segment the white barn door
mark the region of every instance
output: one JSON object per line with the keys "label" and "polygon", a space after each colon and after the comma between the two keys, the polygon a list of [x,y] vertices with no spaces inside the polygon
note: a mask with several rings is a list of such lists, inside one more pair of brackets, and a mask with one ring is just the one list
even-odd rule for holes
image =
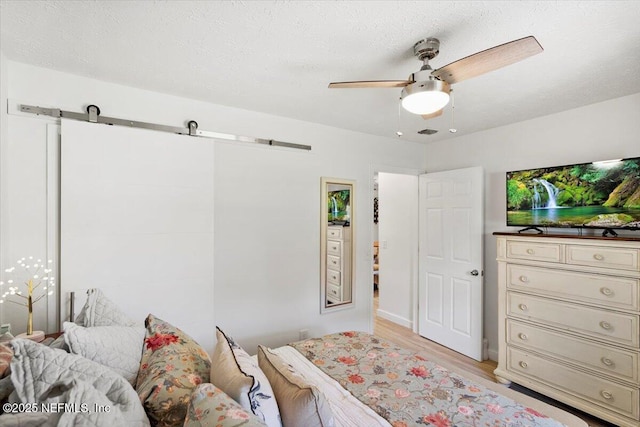
{"label": "white barn door", "polygon": [[215,327],[213,309],[213,278],[214,144],[211,140],[146,130],[63,120],[61,150],[61,320],[69,320],[68,293],[75,290],[78,303],[74,313],[79,312],[87,288],[99,288],[131,317],[142,323],[149,312],[180,328],[195,339],[209,352],[215,344]]}
{"label": "white barn door", "polygon": [[421,175],[419,183],[419,227],[420,231],[419,246],[419,315],[418,326],[419,334],[477,360],[482,360],[483,317],[483,279],[482,275],[483,259],[483,172],[481,167],[469,168]]}

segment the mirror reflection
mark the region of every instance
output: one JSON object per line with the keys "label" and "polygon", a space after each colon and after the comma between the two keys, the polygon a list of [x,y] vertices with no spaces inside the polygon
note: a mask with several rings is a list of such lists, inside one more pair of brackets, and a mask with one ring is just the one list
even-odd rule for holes
{"label": "mirror reflection", "polygon": [[345,308],[352,304],[353,300],[354,268],[354,200],[355,182],[350,180],[327,178],[322,178],[322,185],[321,246],[321,292],[322,298],[321,311],[326,312],[333,308]]}

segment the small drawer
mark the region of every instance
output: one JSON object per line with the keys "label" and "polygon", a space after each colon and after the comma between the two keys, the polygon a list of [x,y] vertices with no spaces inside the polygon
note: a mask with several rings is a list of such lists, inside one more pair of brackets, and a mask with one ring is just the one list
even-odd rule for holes
{"label": "small drawer", "polygon": [[507,292],[507,314],[511,317],[534,321],[566,330],[572,331],[615,343],[631,346],[638,349],[639,339],[638,316],[636,315],[600,309],[523,294],[512,292]]}
{"label": "small drawer", "polygon": [[633,351],[623,349],[574,337],[569,335],[522,323],[509,319],[507,319],[507,340],[510,345],[526,348],[554,356],[566,360],[567,362],[590,368],[599,372],[636,383],[638,382],[638,353]]}
{"label": "small drawer", "polygon": [[328,240],[327,243],[327,253],[330,254],[340,256],[342,253],[342,242],[333,240]]}
{"label": "small drawer", "polygon": [[327,279],[328,283],[331,283],[339,286],[341,283],[341,273],[338,271],[333,270],[329,268],[327,268]]}
{"label": "small drawer", "polygon": [[639,413],[639,397],[638,388],[625,386],[608,380],[591,375],[585,375],[585,373],[514,348],[507,348],[507,369],[521,374],[536,380],[542,381],[562,390],[590,401],[595,404],[637,420]]}
{"label": "small drawer", "polygon": [[630,248],[616,248],[593,246],[587,246],[567,245],[567,263],[575,265],[591,266],[626,270],[639,271],[639,250]]}
{"label": "small drawer", "polygon": [[554,262],[561,262],[561,245],[552,243],[540,243],[516,241],[507,241],[506,252],[507,258],[532,260]]}
{"label": "small drawer", "polygon": [[342,239],[343,234],[343,230],[342,227],[328,227],[327,230],[327,238],[332,239]]}
{"label": "small drawer", "polygon": [[549,269],[511,264],[507,268],[507,288],[570,299],[585,302],[632,310],[636,310],[640,307],[639,296],[639,280],[636,279]]}
{"label": "small drawer", "polygon": [[341,289],[340,287],[329,284],[327,287],[327,297],[333,302],[341,302],[342,300],[342,294]]}
{"label": "small drawer", "polygon": [[341,261],[341,256],[327,255],[327,267],[334,270],[339,271],[341,271],[342,264]]}

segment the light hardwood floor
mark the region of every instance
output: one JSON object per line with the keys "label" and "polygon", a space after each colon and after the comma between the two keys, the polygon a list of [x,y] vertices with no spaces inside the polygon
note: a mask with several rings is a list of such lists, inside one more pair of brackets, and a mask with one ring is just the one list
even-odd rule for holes
{"label": "light hardwood floor", "polygon": [[[374,329],[374,334],[405,348],[417,351],[429,353],[440,359],[446,360],[450,364],[484,378],[496,383],[493,371],[498,364],[490,360],[479,362],[414,333],[409,329],[382,318],[375,316]],[[512,385],[513,389],[520,391],[545,402],[563,409],[583,419],[591,427],[614,427],[614,425],[593,417],[587,414],[529,390],[516,385]],[[377,291],[374,295],[374,313],[377,312],[378,304]]]}

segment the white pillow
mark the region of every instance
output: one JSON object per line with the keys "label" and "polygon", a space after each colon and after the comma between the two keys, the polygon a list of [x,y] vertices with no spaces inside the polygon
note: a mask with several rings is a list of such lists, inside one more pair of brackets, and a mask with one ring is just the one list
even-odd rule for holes
{"label": "white pillow", "polygon": [[135,385],[143,349],[145,334],[145,328],[141,327],[113,326],[99,326],[88,328],[81,327],[71,322],[64,322],[63,326],[64,334],[64,339],[71,353],[79,355],[110,368],[127,379],[130,384]]}
{"label": "white pillow", "polygon": [[228,337],[217,326],[217,344],[214,350],[211,366],[211,373],[210,378],[212,383],[234,399],[246,410],[252,412],[270,427],[282,427],[280,412],[269,381],[254,359],[249,356],[243,349],[234,342],[232,338]]}
{"label": "white pillow", "polygon": [[[90,384],[98,391],[104,393],[111,404],[119,409],[123,416],[126,426],[145,427],[150,425],[137,394],[131,385],[121,376],[111,370],[97,363],[77,355],[67,353],[62,350],[55,349],[24,339],[13,339],[12,344],[14,356],[11,362],[11,379],[21,402],[39,403],[41,397],[47,393],[52,386],[62,380],[68,379],[82,381]],[[85,402],[91,404],[95,402]]]}
{"label": "white pillow", "polygon": [[100,289],[92,288],[87,291],[87,301],[76,318],[74,323],[87,327],[116,325],[121,326],[131,326],[142,325],[142,322],[137,322],[128,317],[119,307],[105,296]]}

